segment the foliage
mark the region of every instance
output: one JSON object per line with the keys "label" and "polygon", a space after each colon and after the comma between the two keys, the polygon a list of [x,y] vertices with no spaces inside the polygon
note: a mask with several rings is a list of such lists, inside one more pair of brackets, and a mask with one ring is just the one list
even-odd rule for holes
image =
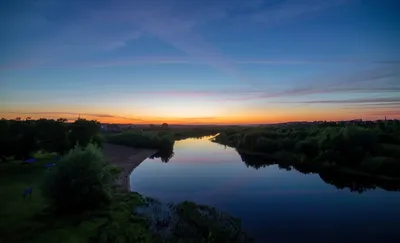
{"label": "foliage", "polygon": [[[0,164],[0,209],[0,218],[5,220],[0,220],[0,242],[7,243],[36,243],[49,242],[72,243],[83,243],[87,242],[89,238],[94,236],[98,227],[105,222],[103,219],[90,217],[90,220],[86,220],[87,214],[60,217],[52,214],[47,210],[46,200],[42,197],[41,186],[43,179],[48,172],[42,166],[51,161],[54,156],[53,154],[40,154],[36,163],[28,165],[21,165],[20,161],[9,161],[9,163]],[[22,196],[23,190],[30,185],[33,189],[32,196],[24,200]]]}
{"label": "foliage", "polygon": [[143,205],[143,199],[138,193],[131,193],[129,194],[116,194],[112,204],[109,208],[108,220],[105,224],[98,228],[98,233],[96,237],[92,239],[92,242],[101,243],[112,243],[116,242],[123,243],[128,243],[133,242],[138,243],[155,242],[154,237],[150,232],[144,218],[133,214],[133,208]]}
{"label": "foliage", "polygon": [[199,205],[192,202],[185,201],[176,206],[176,211],[179,217],[183,222],[182,227],[176,227],[174,230],[175,235],[179,235],[179,239],[184,240],[183,242],[190,242],[193,240],[202,240],[198,242],[208,242],[212,243],[223,242],[253,242],[253,239],[244,233],[241,228],[241,221],[218,211],[214,208],[203,205]]}
{"label": "foliage", "polygon": [[68,138],[68,125],[66,124],[64,119],[60,119],[55,121],[46,119],[40,119],[36,121],[36,125],[38,140],[40,141],[41,147],[44,151],[49,152],[54,152],[62,154],[69,150],[71,146],[70,142]]}
{"label": "foliage", "polygon": [[63,154],[78,144],[85,146],[90,142],[94,143],[100,147],[101,147],[102,141],[98,135],[100,124],[95,121],[90,121],[83,119],[79,119],[72,123],[67,123],[65,119],[62,118],[55,120],[50,119],[26,120],[17,119],[11,120],[0,119],[0,159],[5,160],[9,157],[14,157],[17,159],[23,159],[27,158],[37,151],[40,150],[47,152],[54,152],[59,154]]}
{"label": "foliage", "polygon": [[144,148],[164,149],[168,151],[172,150],[174,144],[174,140],[170,136],[166,135],[162,136],[155,132],[148,132],[136,131],[138,132],[130,131],[120,133],[116,134],[109,134],[105,135],[105,140],[110,143],[135,147]]}
{"label": "foliage", "polygon": [[95,136],[100,132],[100,123],[94,120],[90,121],[83,119],[79,119],[77,120],[71,124],[70,129],[69,139],[70,139],[72,145],[74,146],[78,144],[84,147],[88,145],[91,141],[95,141],[99,144],[100,140]]}
{"label": "foliage", "polygon": [[219,134],[213,141],[226,145],[237,148],[240,153],[247,158],[251,158],[243,153],[249,153],[261,155],[268,160],[264,162],[257,162],[256,167],[261,167],[262,163],[266,164],[277,163],[286,168],[293,166],[302,170],[318,170],[315,168],[329,168],[344,167],[354,171],[358,171],[381,176],[400,177],[400,125],[398,120],[388,120],[390,121],[362,122],[325,122],[274,126],[246,127],[229,128]]}
{"label": "foliage", "polygon": [[117,175],[115,170],[107,164],[103,155],[99,149],[91,144],[84,148],[77,146],[73,149],[60,160],[54,170],[50,172],[45,181],[43,193],[49,200],[55,209],[59,211],[80,211],[84,209],[97,207],[104,203],[109,202],[111,198],[112,187]]}
{"label": "foliage", "polygon": [[[141,197],[136,193],[119,193],[113,192],[112,200],[109,204],[99,208],[82,212],[78,214],[56,214],[52,211],[47,210],[46,200],[42,196],[42,189],[41,185],[48,171],[43,168],[43,165],[49,162],[55,156],[43,154],[39,157],[37,163],[29,165],[22,165],[17,161],[10,161],[10,163],[0,164],[0,206],[2,210],[0,212],[0,218],[8,220],[0,220],[0,242],[5,243],[40,243],[44,242],[77,243],[100,242],[98,239],[105,235],[112,235],[116,237],[113,242],[123,242],[124,235],[130,234],[135,240],[126,242],[155,242],[150,240],[151,235],[147,228],[145,221],[141,218],[132,214],[132,208],[142,203]],[[23,190],[29,186],[33,186],[33,192],[32,197],[25,200],[22,197]],[[136,240],[143,237],[145,235],[145,241]],[[117,225],[118,232],[113,230],[115,225]]]}

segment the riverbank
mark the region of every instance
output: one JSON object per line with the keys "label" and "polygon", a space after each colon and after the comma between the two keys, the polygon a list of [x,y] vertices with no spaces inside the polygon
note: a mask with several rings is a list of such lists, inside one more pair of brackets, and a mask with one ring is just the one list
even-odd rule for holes
{"label": "riverbank", "polygon": [[400,128],[398,121],[378,121],[374,122],[351,124],[326,123],[272,127],[262,127],[227,129],[213,139],[217,143],[235,148],[242,157],[246,157],[246,160],[255,155],[266,159],[263,163],[259,161],[249,162],[257,167],[273,164],[286,168],[292,167],[319,172],[323,170],[340,170],[347,173],[367,176],[381,179],[397,180],[400,176],[400,142],[399,138]]}
{"label": "riverbank", "polygon": [[[37,243],[41,242],[82,243],[101,242],[106,243],[119,242],[123,243],[134,242],[142,243],[173,242],[192,242],[200,238],[202,242],[251,242],[251,238],[242,231],[240,221],[211,207],[185,202],[175,205],[163,203],[159,203],[153,199],[144,197],[137,193],[128,193],[121,190],[113,191],[110,203],[95,209],[77,213],[57,213],[50,209],[49,202],[42,196],[43,182],[49,172],[45,165],[54,160],[54,155],[45,155],[35,156],[37,160],[35,163],[25,164],[15,160],[0,164],[0,218],[8,219],[0,222],[0,243]],[[152,151],[146,150],[135,150],[131,148],[109,146],[105,144],[105,149],[114,164],[119,164],[128,173],[142,162],[141,158],[145,158]],[[24,199],[22,193],[26,187],[33,187],[32,195]],[[116,163],[119,158],[128,159],[121,163]],[[160,207],[168,211],[159,211]],[[127,163],[132,160],[137,163]],[[170,213],[166,216],[163,212]],[[226,227],[227,222],[230,226]]]}
{"label": "riverbank", "polygon": [[146,159],[150,156],[156,153],[157,151],[156,149],[152,149],[136,148],[120,145],[105,143],[103,146],[103,152],[108,162],[121,168],[122,171],[119,180],[115,183],[129,193],[130,189],[129,177],[133,170],[138,166]]}

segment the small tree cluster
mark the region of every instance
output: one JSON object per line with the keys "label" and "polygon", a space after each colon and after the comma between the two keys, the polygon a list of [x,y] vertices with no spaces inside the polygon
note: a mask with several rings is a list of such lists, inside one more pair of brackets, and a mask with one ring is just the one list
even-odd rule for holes
{"label": "small tree cluster", "polygon": [[114,166],[110,166],[105,160],[104,156],[99,148],[92,144],[90,144],[83,148],[78,146],[71,150],[57,163],[57,167],[46,177],[43,191],[45,196],[51,203],[54,208],[59,211],[78,211],[96,207],[109,201],[111,197],[112,187],[119,171]]}

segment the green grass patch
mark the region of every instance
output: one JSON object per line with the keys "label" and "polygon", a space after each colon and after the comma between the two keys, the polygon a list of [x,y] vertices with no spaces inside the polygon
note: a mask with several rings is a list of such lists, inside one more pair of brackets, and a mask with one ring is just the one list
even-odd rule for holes
{"label": "green grass patch", "polygon": [[[41,190],[43,181],[48,171],[42,166],[50,161],[55,156],[42,154],[36,163],[28,164],[23,164],[19,161],[12,161],[0,164],[0,219],[0,242],[5,243],[31,242],[33,243],[56,242],[60,243],[101,242],[149,242],[151,236],[146,227],[145,220],[139,217],[133,217],[132,211],[134,206],[143,203],[139,194],[115,194],[110,205],[93,211],[89,211],[80,214],[56,215],[49,209],[46,201],[42,196]],[[29,186],[33,186],[33,195],[29,198],[23,199],[23,190]],[[125,241],[128,239],[140,239],[132,241]],[[127,239],[126,235],[130,235]],[[113,239],[112,241],[105,239]]]}

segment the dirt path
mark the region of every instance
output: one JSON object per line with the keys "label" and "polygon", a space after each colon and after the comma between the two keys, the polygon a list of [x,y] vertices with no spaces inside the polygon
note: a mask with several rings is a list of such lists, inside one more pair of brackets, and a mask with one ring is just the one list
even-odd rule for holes
{"label": "dirt path", "polygon": [[116,183],[125,189],[125,190],[130,191],[129,176],[134,169],[138,166],[147,158],[153,154],[157,152],[157,150],[151,149],[134,148],[120,145],[105,143],[103,146],[103,151],[107,160],[112,164],[116,165],[122,168],[123,171],[121,177]]}

